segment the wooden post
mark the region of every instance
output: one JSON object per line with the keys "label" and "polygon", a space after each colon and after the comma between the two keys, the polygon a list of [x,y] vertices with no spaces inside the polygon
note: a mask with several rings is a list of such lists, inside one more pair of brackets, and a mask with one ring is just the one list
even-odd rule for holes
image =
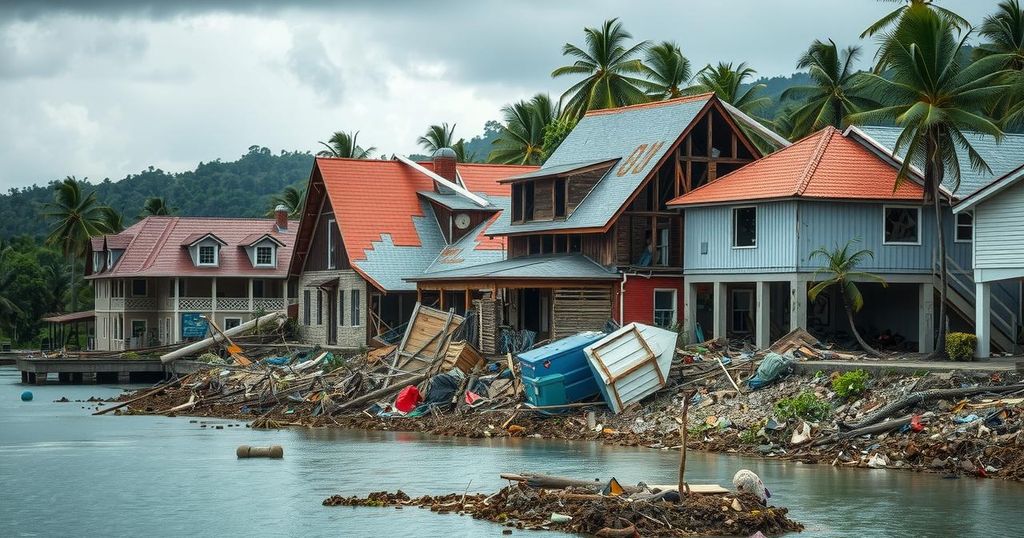
{"label": "wooden post", "polygon": [[689,391],[684,394],[684,400],[682,410],[681,439],[680,460],[678,478],[678,491],[681,497],[689,493],[689,488],[684,479],[686,462],[688,430],[688,408],[695,391]]}
{"label": "wooden post", "polygon": [[471,291],[468,286],[465,290],[465,308],[464,312],[468,312],[471,308],[472,300],[472,295]]}
{"label": "wooden post", "polygon": [[439,289],[439,309],[441,310],[445,310],[445,290],[446,289],[443,288]]}

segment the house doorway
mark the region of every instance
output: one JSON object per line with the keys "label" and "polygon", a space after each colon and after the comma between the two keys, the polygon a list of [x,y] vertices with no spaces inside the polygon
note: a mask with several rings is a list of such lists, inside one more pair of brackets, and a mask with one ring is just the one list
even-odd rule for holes
{"label": "house doorway", "polygon": [[731,331],[736,334],[741,335],[749,335],[753,333],[754,311],[754,290],[749,288],[737,288],[731,290],[731,302],[730,317]]}
{"label": "house doorway", "polygon": [[145,346],[145,337],[147,330],[147,322],[143,319],[133,319],[131,322],[131,348],[140,348]]}
{"label": "house doorway", "polygon": [[327,293],[327,310],[328,314],[327,319],[328,323],[327,330],[327,341],[328,345],[337,345],[338,324],[337,322],[338,316],[338,312],[337,297],[338,293],[337,289],[330,289]]}

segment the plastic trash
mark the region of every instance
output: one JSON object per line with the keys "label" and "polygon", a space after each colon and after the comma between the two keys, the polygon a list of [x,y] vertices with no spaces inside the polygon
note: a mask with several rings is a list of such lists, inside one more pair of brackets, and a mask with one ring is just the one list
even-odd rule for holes
{"label": "plastic trash", "polygon": [[419,391],[415,385],[409,385],[401,390],[396,398],[394,406],[397,410],[407,414],[415,408],[421,399]]}
{"label": "plastic trash", "polygon": [[963,417],[956,417],[953,419],[955,423],[961,424],[965,424],[980,420],[980,417],[973,413]]}
{"label": "plastic trash", "polygon": [[572,520],[572,516],[556,513],[553,512],[550,517],[550,521],[554,523],[566,523]]}
{"label": "plastic trash", "polygon": [[27,390],[22,392],[20,396],[21,400],[25,402],[32,401],[33,397],[33,393]]}
{"label": "plastic trash", "polygon": [[753,389],[759,389],[772,383],[782,376],[785,371],[789,369],[791,361],[785,357],[776,353],[768,353],[762,361],[753,377],[747,381],[748,385]]}

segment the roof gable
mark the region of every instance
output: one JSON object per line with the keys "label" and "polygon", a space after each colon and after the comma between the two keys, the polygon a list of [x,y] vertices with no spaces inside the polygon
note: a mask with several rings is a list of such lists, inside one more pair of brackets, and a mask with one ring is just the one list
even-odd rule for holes
{"label": "roof gable", "polygon": [[670,206],[687,206],[799,197],[826,199],[891,200],[922,201],[923,191],[919,184],[907,180],[894,190],[898,169],[856,140],[845,136],[834,127],[828,127],[791,145],[679,197],[670,202]]}

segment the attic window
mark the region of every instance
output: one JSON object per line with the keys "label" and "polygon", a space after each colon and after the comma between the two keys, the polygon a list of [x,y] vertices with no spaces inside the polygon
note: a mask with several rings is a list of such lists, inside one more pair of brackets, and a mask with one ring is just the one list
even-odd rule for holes
{"label": "attic window", "polygon": [[512,222],[524,222],[534,220],[535,188],[534,182],[526,182],[524,183],[517,183],[512,185],[512,198],[511,202],[512,212]]}
{"label": "attic window", "polygon": [[103,267],[104,257],[102,252],[93,252],[93,265],[92,269],[94,273],[102,272]]}
{"label": "attic window", "polygon": [[273,247],[269,246],[257,246],[255,250],[256,266],[274,266],[273,255]]}
{"label": "attic window", "polygon": [[217,250],[215,246],[209,245],[202,245],[198,247],[198,265],[203,266],[213,266],[217,265]]}

